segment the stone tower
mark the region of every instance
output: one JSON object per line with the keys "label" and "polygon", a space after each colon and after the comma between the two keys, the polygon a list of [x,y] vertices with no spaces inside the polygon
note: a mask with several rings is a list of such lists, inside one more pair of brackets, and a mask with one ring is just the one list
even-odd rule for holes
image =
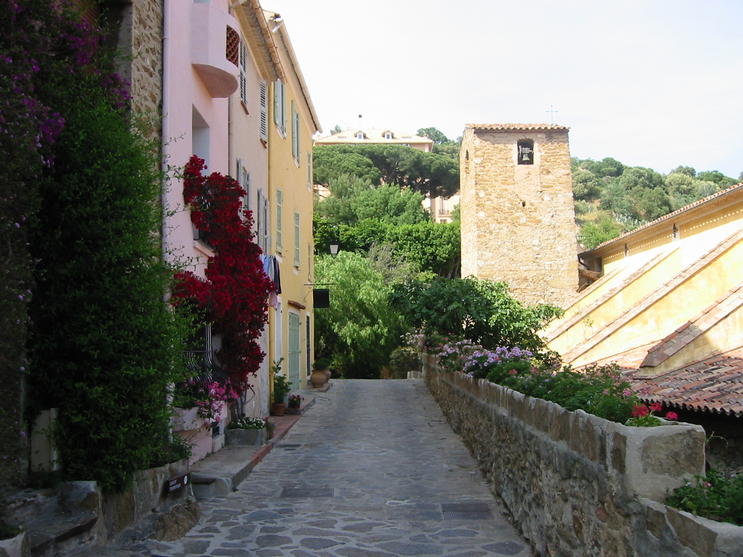
{"label": "stone tower", "polygon": [[563,307],[574,297],[578,284],[577,245],[567,127],[543,124],[468,124],[465,129],[460,154],[461,181],[460,194],[462,275],[501,281],[505,281],[516,298],[528,304],[547,303]]}

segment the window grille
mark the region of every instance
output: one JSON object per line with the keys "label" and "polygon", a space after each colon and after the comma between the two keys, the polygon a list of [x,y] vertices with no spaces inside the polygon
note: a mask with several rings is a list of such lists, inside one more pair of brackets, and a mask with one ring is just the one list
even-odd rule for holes
{"label": "window grille", "polygon": [[240,39],[239,35],[235,30],[228,26],[226,28],[226,59],[237,67],[239,63],[239,57]]}

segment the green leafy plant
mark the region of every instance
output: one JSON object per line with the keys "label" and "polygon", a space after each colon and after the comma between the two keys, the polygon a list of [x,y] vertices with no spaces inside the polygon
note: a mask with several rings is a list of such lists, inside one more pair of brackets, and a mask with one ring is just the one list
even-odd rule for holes
{"label": "green leafy plant", "polygon": [[711,519],[743,525],[743,476],[726,476],[710,468],[705,476],[696,476],[694,482],[688,481],[685,485],[674,490],[666,500],[668,505]]}
{"label": "green leafy plant", "polygon": [[[127,485],[133,472],[159,460],[169,444],[168,386],[183,376],[181,353],[189,319],[170,310],[163,302],[173,273],[163,262],[160,238],[161,225],[160,200],[162,181],[158,145],[137,131],[126,106],[128,97],[114,73],[99,31],[42,1],[2,2],[2,11],[19,8],[14,16],[1,15],[2,25],[13,26],[33,43],[27,53],[12,52],[13,65],[23,60],[38,66],[31,72],[35,102],[49,109],[43,122],[47,129],[33,132],[50,151],[38,152],[39,165],[30,166],[22,184],[12,183],[18,192],[33,192],[34,207],[24,201],[17,219],[35,263],[31,280],[22,293],[31,317],[28,339],[29,361],[14,369],[15,377],[28,365],[28,421],[44,408],[59,408],[59,418],[54,433],[59,451],[64,480],[97,480],[105,491],[121,490]],[[44,30],[29,34],[30,28]]]}
{"label": "green leafy plant", "polygon": [[332,355],[333,367],[341,372],[345,378],[378,378],[380,368],[386,364],[390,353],[396,346],[404,329],[400,313],[390,300],[391,288],[382,275],[374,269],[366,257],[359,254],[343,251],[335,257],[321,256],[316,259],[315,276],[318,282],[331,283],[331,307],[316,311],[315,337],[318,353]]}
{"label": "green leafy plant", "polygon": [[276,360],[272,366],[273,380],[273,403],[283,403],[287,395],[291,389],[291,383],[286,376],[283,375],[281,369],[283,358],[278,359],[280,360]]}
{"label": "green leafy plant", "polygon": [[320,371],[328,369],[330,367],[331,361],[329,358],[322,357],[317,359],[314,363],[312,367],[313,370],[320,370]]}

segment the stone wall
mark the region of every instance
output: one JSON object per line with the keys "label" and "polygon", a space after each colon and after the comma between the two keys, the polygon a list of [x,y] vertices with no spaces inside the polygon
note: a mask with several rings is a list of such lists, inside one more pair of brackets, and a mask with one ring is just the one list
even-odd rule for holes
{"label": "stone wall", "polygon": [[652,428],[634,428],[611,422],[580,411],[571,412],[553,403],[529,397],[483,380],[475,380],[461,373],[440,372],[430,356],[424,359],[424,378],[454,430],[463,437],[494,492],[502,498],[518,527],[539,555],[602,556],[743,556],[743,528],[699,518],[666,506],[661,502],[667,492],[704,470],[704,430],[698,425],[677,424]]}
{"label": "stone wall", "polygon": [[148,121],[152,126],[152,134],[159,138],[161,117],[163,64],[162,55],[163,27],[163,11],[162,0],[127,0],[109,8],[113,13],[108,14],[117,24],[117,50],[119,54],[117,68],[120,75],[131,83],[130,93],[132,98],[131,105],[133,114]]}
{"label": "stone wall", "polygon": [[[556,126],[504,125],[468,125],[464,133],[460,157],[460,196],[462,259],[462,275],[507,282],[514,296],[525,303],[548,303],[564,307],[576,294],[578,283],[577,246],[567,128]],[[517,144],[521,139],[532,140],[534,145],[533,164],[517,164]]]}

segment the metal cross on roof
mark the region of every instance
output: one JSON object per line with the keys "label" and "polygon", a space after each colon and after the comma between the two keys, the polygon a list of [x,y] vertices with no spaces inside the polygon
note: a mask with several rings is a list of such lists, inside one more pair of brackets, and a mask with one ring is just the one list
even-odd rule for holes
{"label": "metal cross on roof", "polygon": [[549,104],[549,109],[544,112],[546,112],[550,114],[550,124],[554,124],[554,115],[559,111],[554,108],[552,104]]}

